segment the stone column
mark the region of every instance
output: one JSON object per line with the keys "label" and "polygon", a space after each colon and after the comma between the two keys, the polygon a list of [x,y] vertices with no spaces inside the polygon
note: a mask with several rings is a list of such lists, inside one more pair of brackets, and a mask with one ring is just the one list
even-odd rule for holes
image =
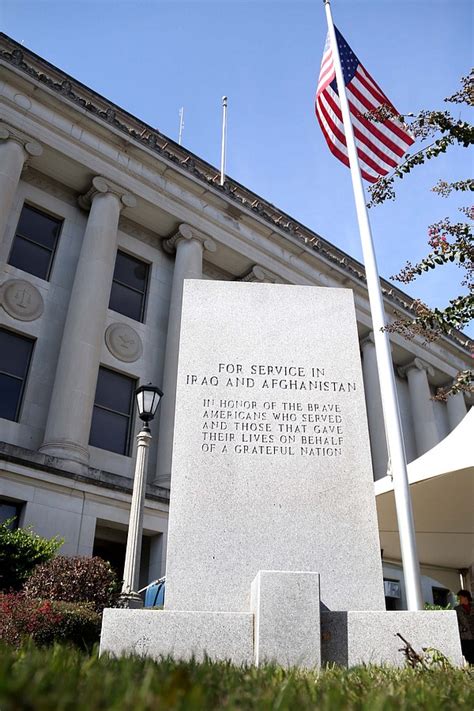
{"label": "stone column", "polygon": [[458,393],[448,396],[446,401],[449,429],[450,432],[455,429],[467,413],[467,409],[463,392],[458,392]]}
{"label": "stone column", "polygon": [[419,358],[415,358],[412,362],[405,366],[399,368],[399,373],[402,377],[406,375],[408,382],[411,410],[418,456],[420,456],[437,444],[439,440],[438,431],[435,418],[434,405],[429,385],[428,376],[434,377],[434,368]]}
{"label": "stone column", "polygon": [[165,575],[166,567],[167,532],[159,533],[151,537],[150,542],[150,550],[149,563],[148,580],[151,581],[160,578]]}
{"label": "stone column", "polygon": [[37,143],[24,134],[4,124],[0,124],[0,243],[3,241],[7,222],[10,215],[14,199],[22,171],[29,156],[40,156],[43,148]]}
{"label": "stone column", "polygon": [[371,447],[374,481],[387,475],[388,454],[380,388],[377,366],[375,346],[373,334],[371,331],[361,342],[363,376]]}
{"label": "stone column", "polygon": [[125,206],[132,207],[136,204],[135,198],[119,187],[100,177],[94,177],[92,187],[87,194],[79,198],[79,205],[90,210],[72,289],[58,361],[42,451],[49,454],[86,464],[89,456],[88,445],[95,392],[117,247],[117,228],[121,209]]}
{"label": "stone column", "polygon": [[204,250],[211,252],[216,251],[216,245],[212,240],[198,233],[187,224],[181,224],[175,234],[163,242],[163,249],[170,254],[176,253],[172,285],[163,375],[163,388],[164,396],[161,403],[161,409],[158,440],[157,474],[156,483],[169,489],[171,477],[171,465],[174,425],[174,414],[176,397],[177,375],[177,368],[183,287],[184,279],[202,279],[202,270],[203,254]]}

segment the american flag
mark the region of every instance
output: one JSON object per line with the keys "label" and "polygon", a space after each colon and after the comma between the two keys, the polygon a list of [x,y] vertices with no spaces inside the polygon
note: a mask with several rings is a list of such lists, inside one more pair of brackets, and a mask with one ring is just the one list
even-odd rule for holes
{"label": "american flag", "polygon": [[[397,118],[399,114],[353,52],[338,30],[334,26],[339,51],[361,173],[366,180],[373,183],[381,176],[386,175],[399,164],[407,149],[415,140],[405,125]],[[323,55],[315,103],[316,115],[331,152],[345,164],[349,166],[348,154],[331,48],[328,34]],[[364,115],[383,106],[391,115],[383,121],[370,120]]]}

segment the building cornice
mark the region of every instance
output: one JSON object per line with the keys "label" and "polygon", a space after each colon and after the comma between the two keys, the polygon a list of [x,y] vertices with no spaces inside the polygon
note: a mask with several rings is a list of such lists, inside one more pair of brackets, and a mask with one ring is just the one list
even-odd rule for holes
{"label": "building cornice", "polygon": [[[235,219],[245,215],[259,219],[284,235],[297,241],[338,269],[346,272],[351,279],[366,288],[365,268],[362,264],[293,218],[228,176],[222,187],[219,183],[220,172],[213,166],[167,137],[158,130],[138,119],[7,36],[0,32],[0,59],[93,116],[126,135],[129,139],[154,152],[165,162],[203,183],[205,187],[226,199],[227,205],[226,211]],[[385,280],[381,279],[382,292],[386,301],[398,309],[403,309],[413,317],[415,300]],[[458,347],[468,350],[473,347],[473,340],[454,328],[451,333],[442,337],[454,342]]]}
{"label": "building cornice", "polygon": [[[82,474],[70,469],[68,460],[53,457],[40,452],[27,449],[6,442],[0,441],[0,468],[2,468],[2,462],[14,464],[40,471],[76,482],[93,486],[122,492],[130,496],[133,488],[133,479],[109,472],[92,468],[84,465]],[[169,490],[147,482],[146,493],[146,498],[169,505]]]}

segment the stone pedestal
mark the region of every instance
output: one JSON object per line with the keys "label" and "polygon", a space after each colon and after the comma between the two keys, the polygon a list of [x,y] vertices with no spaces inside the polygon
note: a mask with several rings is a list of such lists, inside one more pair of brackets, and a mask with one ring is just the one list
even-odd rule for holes
{"label": "stone pedestal", "polygon": [[405,666],[404,643],[396,634],[401,634],[419,654],[427,647],[441,652],[453,665],[462,666],[463,660],[455,611],[340,611],[332,612],[322,607],[320,614],[318,574],[281,571],[260,571],[251,585],[252,612],[241,613],[162,610],[104,609],[100,651],[113,656],[134,655],[159,659],[168,655],[178,660],[198,660],[229,661],[236,665],[261,665],[269,663],[288,668],[293,667],[311,669],[330,664],[351,667],[363,664],[385,664],[397,667]]}
{"label": "stone pedestal", "polygon": [[105,609],[103,615],[100,654],[108,653],[114,656],[135,655],[154,658],[158,660],[162,657],[171,656],[175,659],[204,661],[206,657],[216,661],[230,660],[237,665],[250,665],[253,661],[253,615],[226,613],[142,610]]}
{"label": "stone pedestal", "polygon": [[385,664],[398,667],[404,666],[405,658],[402,650],[404,645],[397,633],[401,634],[419,654],[424,648],[433,648],[445,655],[454,665],[461,666],[463,662],[456,616],[455,611],[385,611],[381,612],[361,611],[328,612],[323,611],[321,615],[322,657],[325,663],[349,667],[365,664]]}
{"label": "stone pedestal", "polygon": [[315,573],[282,571],[260,571],[251,585],[251,607],[254,614],[254,662],[256,666],[272,663],[285,667],[315,668],[321,664],[319,575]]}

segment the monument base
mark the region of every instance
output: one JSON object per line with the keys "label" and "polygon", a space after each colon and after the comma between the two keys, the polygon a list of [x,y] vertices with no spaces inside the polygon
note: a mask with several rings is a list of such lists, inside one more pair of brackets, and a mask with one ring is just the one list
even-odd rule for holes
{"label": "monument base", "polygon": [[193,658],[201,662],[207,657],[214,661],[230,661],[237,665],[249,665],[253,663],[253,614],[247,613],[206,612],[143,609],[139,610],[113,608],[104,609],[103,616],[100,649],[100,654],[108,653],[114,656],[123,656],[136,655],[156,659],[169,656],[177,660],[189,660]]}
{"label": "monument base", "polygon": [[321,665],[320,618],[320,597],[319,574],[311,572],[273,571],[259,571],[251,586],[251,611],[254,616],[254,662],[256,666],[271,663],[286,667],[315,668]]}
{"label": "monument base", "polygon": [[363,664],[385,664],[399,667],[404,666],[405,658],[403,653],[404,643],[397,634],[401,634],[419,654],[425,648],[437,649],[453,664],[461,667],[463,663],[457,620],[456,611],[432,610],[422,611],[355,611],[333,612],[329,611],[321,613],[321,634],[322,656],[324,663],[333,663],[347,667]]}
{"label": "monument base", "polygon": [[320,610],[319,575],[311,572],[259,571],[251,586],[251,611],[247,613],[107,608],[103,617],[100,652],[116,656],[135,655],[157,659],[168,656],[178,660],[198,660],[229,661],[236,665],[258,665],[271,662],[284,667],[314,668],[327,664],[336,664],[347,667],[363,664],[404,665],[403,643],[396,633],[400,633],[419,653],[425,648],[437,649],[455,666],[463,665],[456,613],[452,611],[334,611]]}

